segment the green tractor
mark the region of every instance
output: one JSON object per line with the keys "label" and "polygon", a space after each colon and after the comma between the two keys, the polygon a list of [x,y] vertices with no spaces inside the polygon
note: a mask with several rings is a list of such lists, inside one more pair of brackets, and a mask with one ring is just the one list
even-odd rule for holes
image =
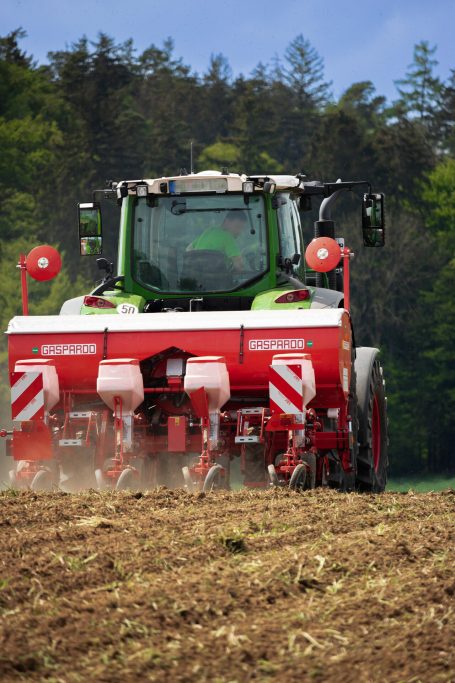
{"label": "green tractor", "polygon": [[[64,303],[61,314],[132,314],[140,312],[280,309],[338,307],[343,305],[342,266],[323,274],[315,272],[305,262],[300,210],[309,210],[313,197],[323,197],[319,219],[315,224],[315,237],[335,237],[335,226],[330,215],[331,205],[341,192],[370,184],[361,182],[318,183],[301,176],[246,176],[209,171],[184,176],[114,183],[106,190],[96,191],[108,198],[116,198],[121,211],[117,266],[115,274],[112,265],[106,258],[97,258],[98,266],[106,271],[105,280],[88,295]],[[79,204],[79,227],[81,255],[99,255],[102,251],[102,222],[99,202]],[[363,197],[362,207],[364,244],[369,247],[384,245],[383,195],[370,192]],[[337,236],[338,243],[344,245],[343,239]]]}

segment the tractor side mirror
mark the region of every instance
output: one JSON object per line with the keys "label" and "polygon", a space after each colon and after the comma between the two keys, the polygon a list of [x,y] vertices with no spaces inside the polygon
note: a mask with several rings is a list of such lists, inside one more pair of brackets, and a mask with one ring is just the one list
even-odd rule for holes
{"label": "tractor side mirror", "polygon": [[79,231],[80,251],[81,255],[98,255],[102,253],[102,226],[101,209],[99,203],[84,203],[78,204],[78,217]]}
{"label": "tractor side mirror", "polygon": [[362,207],[362,224],[363,240],[364,246],[371,247],[382,247],[385,243],[384,199],[384,193],[376,194],[365,194],[363,198]]}

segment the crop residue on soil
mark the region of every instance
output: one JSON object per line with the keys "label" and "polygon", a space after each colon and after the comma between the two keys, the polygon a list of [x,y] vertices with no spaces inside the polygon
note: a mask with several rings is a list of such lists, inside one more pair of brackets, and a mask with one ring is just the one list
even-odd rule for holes
{"label": "crop residue on soil", "polygon": [[45,494],[5,491],[0,496],[0,681],[205,681],[209,682],[278,681],[438,682],[455,680],[455,594],[454,491],[425,494],[344,495],[327,489],[300,494],[283,490],[219,492],[206,496],[161,488],[148,493],[119,493]]}

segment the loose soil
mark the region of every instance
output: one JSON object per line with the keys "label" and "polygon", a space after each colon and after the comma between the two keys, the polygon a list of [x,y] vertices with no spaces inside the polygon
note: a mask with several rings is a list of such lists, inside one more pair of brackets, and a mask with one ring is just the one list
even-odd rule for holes
{"label": "loose soil", "polygon": [[75,495],[6,491],[0,494],[0,681],[110,682],[151,681],[231,683],[247,681],[432,683],[455,680],[455,559],[454,524],[455,492],[361,495],[322,490],[297,493],[285,490],[218,492],[206,496],[161,488],[147,493],[100,493],[91,491]]}

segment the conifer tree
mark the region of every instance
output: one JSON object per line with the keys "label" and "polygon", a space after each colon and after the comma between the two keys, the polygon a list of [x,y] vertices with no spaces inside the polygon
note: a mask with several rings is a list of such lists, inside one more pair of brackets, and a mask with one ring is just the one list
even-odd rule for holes
{"label": "conifer tree", "polygon": [[430,47],[428,41],[422,41],[414,46],[413,62],[409,66],[404,78],[395,81],[400,97],[397,104],[410,118],[417,117],[424,124],[430,127],[434,116],[440,105],[441,96],[443,91],[443,86],[439,78],[433,74],[438,62],[434,57],[437,47]]}

